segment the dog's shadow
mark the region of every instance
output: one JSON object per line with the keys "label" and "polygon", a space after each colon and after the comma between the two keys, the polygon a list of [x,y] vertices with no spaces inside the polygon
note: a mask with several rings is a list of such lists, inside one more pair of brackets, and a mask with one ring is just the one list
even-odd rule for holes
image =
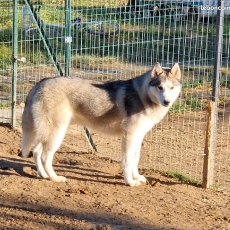
{"label": "dog's shadow", "polygon": [[[62,165],[55,165],[54,163],[55,171],[58,173],[62,172],[67,173],[73,173],[77,176],[70,176],[66,175],[67,179],[73,179],[81,181],[88,181],[100,183],[114,184],[119,185],[123,185],[125,184],[119,181],[123,178],[123,177],[119,175],[111,176],[113,175],[105,175],[105,173],[98,170],[79,167],[78,166]],[[1,156],[0,163],[0,175],[6,175],[10,176],[12,175],[23,176],[32,178],[41,179],[37,174],[36,168],[34,164],[33,160],[26,160],[18,158],[4,157]],[[111,180],[109,181],[106,180]]]}
{"label": "dog's shadow", "polygon": [[[120,185],[125,186],[123,180],[123,176],[120,174],[112,175],[99,170],[86,168],[76,165],[77,166],[59,164],[54,166],[56,172],[60,173],[64,173],[68,175],[65,175],[67,179],[71,179],[81,181],[89,181],[97,183]],[[18,158],[4,157],[1,156],[0,163],[0,175],[7,175],[9,176],[14,175],[28,177],[36,179],[41,179],[37,174],[36,168],[32,159],[28,160]],[[182,183],[181,181],[173,180],[168,180],[163,174],[159,179],[154,176],[150,176],[146,176],[148,186],[153,186],[153,187],[161,185],[165,185],[169,186]],[[69,176],[68,173],[72,173]],[[75,176],[72,176],[73,172]]]}
{"label": "dog's shadow", "polygon": [[146,184],[154,187],[156,186],[163,185],[167,185],[167,186],[171,185],[180,184],[180,182],[176,181],[167,181],[162,179],[162,178],[160,179],[155,177],[151,177],[147,176],[146,179],[147,179],[147,183]]}
{"label": "dog's shadow", "polygon": [[[61,173],[65,173],[67,178],[75,180],[84,181],[89,181],[99,183],[118,185],[124,185],[122,175],[118,174],[114,175],[109,174],[99,170],[90,168],[86,168],[81,165],[77,165],[73,166],[74,165],[70,165],[64,164],[66,165],[62,165],[58,164],[60,165],[54,165],[54,167],[56,167],[55,171]],[[70,174],[72,175],[67,175]],[[74,177],[73,175],[74,173]]]}
{"label": "dog's shadow", "polygon": [[32,162],[19,159],[18,158],[4,157],[1,156],[0,163],[0,175],[14,175],[32,177],[36,177],[35,173],[31,174],[25,171],[27,170],[24,169],[30,169],[35,172],[36,171],[36,167],[34,166]]}
{"label": "dog's shadow", "polygon": [[160,175],[160,179],[158,175],[157,177],[151,176],[146,176],[147,181],[147,185],[150,185],[154,187],[156,186],[162,185],[171,186],[181,184],[185,184],[197,187],[202,187],[201,184],[192,183],[192,182],[188,180],[183,180],[185,181],[176,178],[170,175],[165,174],[163,173],[159,173]]}

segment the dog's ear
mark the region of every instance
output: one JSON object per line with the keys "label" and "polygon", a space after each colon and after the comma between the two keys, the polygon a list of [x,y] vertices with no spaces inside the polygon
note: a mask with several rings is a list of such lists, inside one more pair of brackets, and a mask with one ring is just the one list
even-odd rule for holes
{"label": "dog's ear", "polygon": [[151,75],[152,78],[155,78],[160,75],[163,71],[162,72],[162,68],[160,64],[160,63],[157,62],[152,70]]}
{"label": "dog's ear", "polygon": [[181,78],[181,71],[178,63],[175,63],[173,67],[172,66],[170,73],[171,71],[171,75],[172,73],[180,82]]}

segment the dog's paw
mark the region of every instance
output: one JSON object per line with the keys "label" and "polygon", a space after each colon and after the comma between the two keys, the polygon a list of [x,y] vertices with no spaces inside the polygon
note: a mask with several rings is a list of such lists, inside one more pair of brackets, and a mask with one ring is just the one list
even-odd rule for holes
{"label": "dog's paw", "polygon": [[66,182],[66,177],[61,176],[57,176],[57,177],[51,179],[52,181],[57,182]]}
{"label": "dog's paw", "polygon": [[136,180],[142,183],[146,183],[147,181],[147,179],[142,175],[138,175],[138,176],[134,178]]}
{"label": "dog's paw", "polygon": [[142,184],[140,181],[136,180],[133,180],[126,183],[126,185],[133,187],[134,187],[138,186]]}
{"label": "dog's paw", "polygon": [[37,172],[38,176],[45,179],[49,178],[48,174],[43,170],[38,170]]}

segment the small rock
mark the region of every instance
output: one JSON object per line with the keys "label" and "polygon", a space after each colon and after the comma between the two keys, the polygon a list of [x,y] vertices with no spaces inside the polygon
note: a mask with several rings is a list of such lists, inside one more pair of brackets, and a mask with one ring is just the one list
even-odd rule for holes
{"label": "small rock", "polygon": [[69,193],[69,194],[64,195],[67,197],[72,197],[73,195]]}
{"label": "small rock", "polygon": [[90,195],[92,193],[90,191],[84,188],[83,188],[79,189],[79,190],[81,194]]}

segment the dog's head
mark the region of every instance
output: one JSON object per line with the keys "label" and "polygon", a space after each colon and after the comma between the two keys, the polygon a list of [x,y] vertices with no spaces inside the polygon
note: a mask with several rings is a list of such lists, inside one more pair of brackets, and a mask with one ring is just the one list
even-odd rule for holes
{"label": "dog's head", "polygon": [[160,64],[156,63],[150,74],[151,74],[149,85],[149,87],[148,94],[152,101],[157,104],[161,104],[163,106],[168,107],[172,105],[179,95],[179,94],[181,90],[181,72],[178,63],[177,63],[171,68],[162,68]]}

